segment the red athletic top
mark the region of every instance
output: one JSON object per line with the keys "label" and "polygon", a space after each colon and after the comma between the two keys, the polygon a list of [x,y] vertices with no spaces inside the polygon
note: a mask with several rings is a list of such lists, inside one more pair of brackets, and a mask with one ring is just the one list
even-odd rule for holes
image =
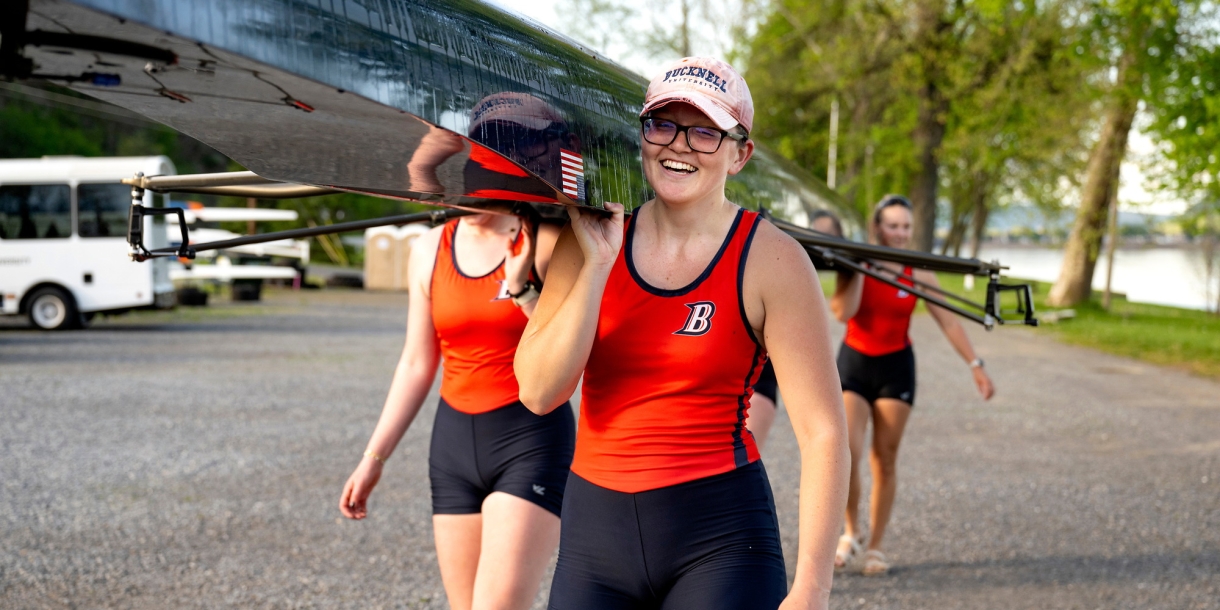
{"label": "red athletic top", "polygon": [[747,322],[741,296],[741,283],[749,247],[758,223],[758,214],[741,210],[720,249],[704,272],[687,287],[667,291],[648,285],[635,270],[631,255],[634,229],[633,218],[627,221],[624,245],[610,273],[602,300],[596,335],[585,372],[573,472],[596,485],[629,494],[669,486],[734,470],[759,459],[757,445],[745,426],[750,397],[767,356]]}
{"label": "red athletic top", "polygon": [[[455,242],[460,220],[446,222],[438,248],[431,283],[432,316],[443,359],[443,372],[440,393],[444,400],[456,410],[470,414],[484,413],[519,401],[519,388],[513,369],[514,353],[529,319],[513,303],[508,292],[503,262],[487,275],[472,278],[462,272],[456,263]],[[519,237],[514,248],[522,247]]]}
{"label": "red athletic top", "polygon": [[[908,335],[911,316],[916,306],[917,298],[910,293],[884,283],[869,276],[865,276],[859,309],[847,324],[845,343],[854,350],[869,356],[880,356],[900,351],[911,344]],[[907,266],[902,272],[908,276],[912,275],[911,268]],[[899,283],[914,286],[910,281],[899,279]]]}

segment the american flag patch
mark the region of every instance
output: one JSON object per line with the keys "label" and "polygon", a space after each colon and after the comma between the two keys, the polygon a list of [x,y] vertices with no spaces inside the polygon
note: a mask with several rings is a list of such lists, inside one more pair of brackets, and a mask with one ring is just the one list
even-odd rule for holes
{"label": "american flag patch", "polygon": [[585,196],[584,164],[581,156],[571,151],[561,149],[562,189],[563,193],[577,200],[583,200]]}

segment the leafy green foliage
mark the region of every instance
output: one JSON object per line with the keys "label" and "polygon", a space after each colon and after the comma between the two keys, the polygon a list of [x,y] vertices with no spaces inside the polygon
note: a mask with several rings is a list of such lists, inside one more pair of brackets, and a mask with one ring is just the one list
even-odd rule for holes
{"label": "leafy green foliage", "polygon": [[901,84],[904,71],[899,65],[906,34],[887,3],[846,0],[783,0],[773,4],[773,12],[759,24],[757,32],[749,44],[746,76],[756,102],[755,135],[815,175],[827,175],[831,101],[838,99],[840,107],[838,189],[855,205],[863,219],[875,198],[886,192],[905,192],[916,167],[911,134],[916,117],[917,101]]}
{"label": "leafy green foliage", "polygon": [[[180,173],[223,171],[230,161],[219,153],[200,143],[167,127],[151,122],[127,120],[45,99],[40,99],[5,89],[0,91],[0,158],[35,158],[48,155],[123,156],[167,155],[172,159]],[[106,105],[61,87],[47,85],[41,88],[59,100],[81,100],[92,106],[105,107]]]}
{"label": "leafy green foliage", "polygon": [[757,16],[768,7],[766,0],[658,0],[644,4],[627,0],[562,0],[555,8],[565,23],[564,33],[629,66],[638,66],[637,59],[650,63],[658,58],[665,60],[694,55],[713,55],[734,63],[742,55],[744,43],[749,40]]}
{"label": "leafy green foliage", "polygon": [[102,156],[102,147],[98,138],[92,137],[81,126],[79,117],[65,111],[40,107],[30,104],[9,102],[0,107],[0,158],[19,158],[49,155],[67,155]]}
{"label": "leafy green foliage", "polygon": [[1148,107],[1153,119],[1148,129],[1156,138],[1161,162],[1160,186],[1200,205],[1195,208],[1195,216],[1206,208],[1220,211],[1220,27],[1220,8],[1212,2],[1190,14],[1193,27],[1185,27],[1166,69],[1156,74],[1156,98]]}

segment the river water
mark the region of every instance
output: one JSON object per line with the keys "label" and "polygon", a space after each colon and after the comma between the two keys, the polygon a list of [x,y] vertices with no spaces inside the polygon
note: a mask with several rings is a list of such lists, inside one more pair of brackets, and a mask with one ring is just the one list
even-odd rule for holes
{"label": "river water", "polygon": [[[1117,250],[1112,285],[1113,292],[1126,294],[1129,301],[1173,306],[1201,310],[1214,310],[1216,306],[1216,294],[1220,287],[1220,279],[1213,273],[1209,292],[1204,258],[1200,250],[1187,248],[1133,248]],[[997,260],[1011,268],[1004,274],[1011,277],[1053,282],[1057,279],[1063,256],[1062,249],[1054,249],[986,244],[978,257],[982,260]],[[1106,273],[1105,250],[1094,274],[1093,287],[1097,290],[1104,289]]]}

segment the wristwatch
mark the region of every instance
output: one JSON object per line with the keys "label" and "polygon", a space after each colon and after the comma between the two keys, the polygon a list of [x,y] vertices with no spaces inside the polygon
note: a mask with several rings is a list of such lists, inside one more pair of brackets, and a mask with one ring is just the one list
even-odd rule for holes
{"label": "wristwatch", "polygon": [[538,298],[540,294],[536,285],[531,281],[526,281],[521,291],[515,294],[510,294],[513,302],[517,307],[522,307],[532,302]]}
{"label": "wristwatch", "polygon": [[984,368],[984,363],[983,359],[977,357],[968,364],[972,368]]}

